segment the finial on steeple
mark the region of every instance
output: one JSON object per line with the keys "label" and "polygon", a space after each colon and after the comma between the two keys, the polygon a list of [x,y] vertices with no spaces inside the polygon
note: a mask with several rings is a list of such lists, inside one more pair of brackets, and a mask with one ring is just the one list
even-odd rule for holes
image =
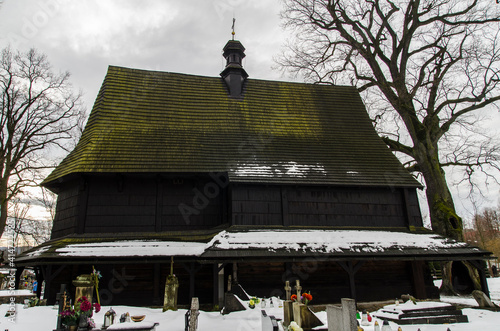
{"label": "finial on steeple", "polygon": [[235,19],[233,16],[232,31],[232,40],[234,40],[235,32]]}
{"label": "finial on steeple", "polygon": [[[234,39],[234,30],[233,33],[233,40],[229,40],[226,44],[223,49],[223,55],[226,60],[226,66],[224,70],[220,74],[226,83],[227,86],[232,97],[240,97],[243,92],[243,86],[245,81],[248,76],[242,65],[242,61],[245,56],[245,49],[241,42]],[[234,23],[235,19],[233,19],[233,30],[234,28]]]}

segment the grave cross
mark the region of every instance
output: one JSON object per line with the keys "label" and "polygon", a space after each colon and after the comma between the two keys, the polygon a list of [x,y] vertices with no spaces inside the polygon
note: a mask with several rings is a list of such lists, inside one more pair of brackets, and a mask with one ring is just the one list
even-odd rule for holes
{"label": "grave cross", "polygon": [[301,302],[301,294],[302,286],[300,284],[300,280],[297,279],[296,282],[295,288],[297,292],[297,302]]}
{"label": "grave cross", "polygon": [[286,295],[285,300],[290,300],[291,295],[291,291],[290,282],[287,280],[284,288],[286,292]]}

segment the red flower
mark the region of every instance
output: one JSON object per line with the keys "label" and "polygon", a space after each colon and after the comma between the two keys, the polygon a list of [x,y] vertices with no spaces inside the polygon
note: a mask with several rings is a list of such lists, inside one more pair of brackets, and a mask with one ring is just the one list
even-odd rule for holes
{"label": "red flower", "polygon": [[95,312],[98,313],[101,309],[101,305],[98,303],[94,303],[94,306],[93,304]]}
{"label": "red flower", "polygon": [[91,311],[92,307],[91,303],[87,300],[86,300],[82,302],[80,306],[80,310],[83,312]]}
{"label": "red flower", "polygon": [[84,301],[88,301],[87,297],[85,296],[80,297],[77,301],[79,303],[83,302]]}
{"label": "red flower", "polygon": [[308,300],[309,301],[313,300],[312,299],[312,295],[308,293],[304,293],[303,295],[304,299]]}
{"label": "red flower", "polygon": [[295,294],[291,295],[291,299],[292,301],[296,301],[297,300],[297,296],[298,295]]}

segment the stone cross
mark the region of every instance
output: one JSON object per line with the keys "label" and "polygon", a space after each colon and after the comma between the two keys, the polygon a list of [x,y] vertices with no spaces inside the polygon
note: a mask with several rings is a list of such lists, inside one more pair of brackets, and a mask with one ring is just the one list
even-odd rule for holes
{"label": "stone cross", "polygon": [[284,288],[286,292],[285,301],[290,300],[291,293],[291,289],[289,281],[287,279],[286,284]]}
{"label": "stone cross", "polygon": [[66,299],[67,298],[66,291],[66,284],[62,284],[60,288],[60,292],[56,294],[56,300],[59,304],[58,309],[58,316],[57,320],[56,329],[53,331],[60,331],[64,330],[62,323],[61,312],[65,309]]}
{"label": "stone cross", "polygon": [[297,292],[297,302],[301,302],[301,294],[302,286],[300,284],[300,280],[297,279],[296,282],[295,288]]}

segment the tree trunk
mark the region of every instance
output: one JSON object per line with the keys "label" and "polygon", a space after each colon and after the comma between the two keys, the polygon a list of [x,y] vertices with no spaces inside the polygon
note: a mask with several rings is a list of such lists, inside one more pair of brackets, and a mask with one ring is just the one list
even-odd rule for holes
{"label": "tree trunk", "polygon": [[446,181],[445,174],[440,165],[437,146],[424,146],[419,152],[417,149],[417,159],[425,181],[427,198],[430,214],[432,229],[439,234],[456,240],[463,241],[463,228],[462,219],[456,213],[453,200]]}
{"label": "tree trunk", "polygon": [[7,188],[5,184],[4,185],[5,180],[0,180],[0,232],[0,238],[3,233],[5,228],[8,214]]}
{"label": "tree trunk", "polygon": [[[432,146],[421,146],[422,148],[416,150],[416,158],[422,172],[426,186],[426,193],[430,214],[432,230],[439,234],[456,240],[463,241],[463,225],[462,220],[456,213],[453,200],[446,181],[445,174],[439,163],[438,149],[436,145]],[[442,284],[440,290],[444,295],[457,295],[452,283],[452,262],[446,262],[441,264],[442,270]]]}

